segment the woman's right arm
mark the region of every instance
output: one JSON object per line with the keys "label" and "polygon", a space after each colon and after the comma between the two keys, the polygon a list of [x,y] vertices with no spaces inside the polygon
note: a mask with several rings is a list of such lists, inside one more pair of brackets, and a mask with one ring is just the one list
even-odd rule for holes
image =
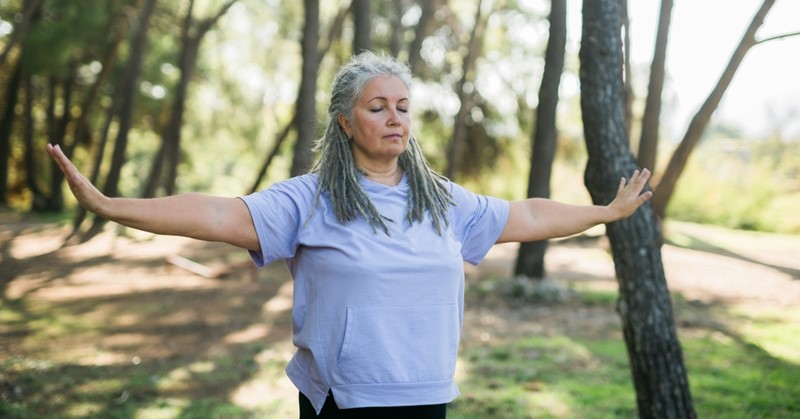
{"label": "woman's right arm", "polygon": [[243,201],[238,198],[221,197],[192,193],[152,199],[112,198],[104,195],[82,175],[64,154],[60,147],[47,144],[47,150],[63,172],[73,194],[81,206],[97,215],[126,226],[158,234],[190,237],[201,240],[225,242],[245,249],[259,251],[260,246],[254,225],[249,210]]}

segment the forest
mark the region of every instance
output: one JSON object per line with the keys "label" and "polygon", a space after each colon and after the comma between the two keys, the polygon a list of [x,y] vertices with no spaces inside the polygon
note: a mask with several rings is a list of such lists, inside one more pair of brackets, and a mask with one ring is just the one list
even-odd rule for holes
{"label": "forest", "polygon": [[[577,296],[581,307],[599,305],[619,315],[615,339],[628,353],[613,361],[628,370],[624,414],[643,417],[694,417],[698,413],[718,413],[689,391],[690,376],[677,334],[685,324],[674,319],[694,306],[672,295],[664,270],[671,253],[662,254],[662,244],[696,247],[688,232],[669,234],[685,223],[781,237],[779,255],[796,248],[800,229],[800,133],[795,124],[800,105],[777,110],[770,126],[753,135],[731,121],[714,118],[733,83],[759,83],[735,78],[755,50],[779,43],[798,44],[800,27],[765,37],[760,30],[785,0],[755,1],[723,62],[697,64],[715,67],[716,78],[699,93],[704,98],[686,121],[675,119],[675,92],[671,90],[669,40],[681,27],[670,27],[674,0],[659,0],[651,61],[645,66],[631,62],[631,27],[639,20],[626,0],[584,0],[579,8],[565,0],[326,0],[110,0],[91,3],[72,0],[0,0],[0,211],[3,217],[2,301],[6,308],[0,314],[12,324],[3,334],[25,329],[37,310],[20,308],[33,289],[23,284],[35,259],[13,256],[14,239],[29,231],[28,220],[57,220],[59,245],[36,257],[55,257],[60,249],[83,248],[120,232],[76,205],[59,170],[44,152],[46,144],[57,144],[105,195],[149,198],[193,191],[239,197],[309,170],[314,160],[313,143],[321,134],[333,73],[354,54],[367,49],[406,61],[414,74],[413,105],[414,132],[429,162],[441,174],[475,191],[511,200],[529,197],[549,197],[576,203],[608,204],[619,179],[642,167],[652,169],[653,200],[628,220],[605,227],[603,241],[617,288],[610,303],[604,291],[591,290]],[[510,253],[508,277],[523,278],[525,283],[499,281],[484,272],[468,300],[484,294],[486,287],[524,298],[502,303],[527,305],[529,285],[559,274],[550,254],[568,243],[525,243]],[[33,368],[7,353],[18,347],[0,347],[4,372],[0,371],[0,403],[20,403],[14,382],[39,379]],[[530,417],[523,414],[497,414],[507,401],[467,399],[455,411],[456,417]],[[228,358],[246,363],[246,374],[252,374],[254,358],[280,363],[277,349],[249,342]],[[218,416],[248,417],[271,408],[262,406],[246,410],[215,402],[187,407],[183,413],[216,411]],[[484,350],[501,363],[518,356],[519,347],[466,346],[469,357],[480,358]],[[130,403],[131,382],[124,386],[112,384],[116,406],[132,406],[117,417],[128,417],[151,400]],[[783,260],[763,262],[760,256],[738,258],[776,269],[797,282],[798,270]],[[278,297],[282,281],[271,279],[246,285]],[[38,409],[32,401],[18,410],[0,407],[0,414],[24,416]],[[774,401],[778,416],[800,406],[787,400]],[[541,378],[522,377],[520,386],[542,386]],[[140,381],[132,386],[151,393],[156,387]],[[701,247],[724,253],[712,238]],[[699,315],[697,322],[713,324],[708,310]],[[544,350],[548,342],[529,341],[535,352]],[[572,417],[556,408],[544,416]],[[131,373],[127,368],[113,373],[115,381]],[[783,375],[776,386],[795,384]],[[206,250],[193,249],[200,260]]]}

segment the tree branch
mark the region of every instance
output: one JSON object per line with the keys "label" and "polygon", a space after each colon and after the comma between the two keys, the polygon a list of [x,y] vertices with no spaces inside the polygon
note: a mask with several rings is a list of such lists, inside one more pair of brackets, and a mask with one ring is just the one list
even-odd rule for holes
{"label": "tree branch", "polygon": [[798,32],[793,32],[779,35],[773,36],[760,40],[756,41],[756,45],[764,43],[775,40],[788,38],[791,37],[800,35],[800,31],[796,31]]}

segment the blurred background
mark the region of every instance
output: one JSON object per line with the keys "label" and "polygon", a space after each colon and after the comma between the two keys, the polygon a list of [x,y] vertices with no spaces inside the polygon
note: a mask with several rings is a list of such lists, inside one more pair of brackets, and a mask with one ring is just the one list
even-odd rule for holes
{"label": "blurred background", "polygon": [[[512,200],[541,195],[580,205],[592,202],[583,179],[588,157],[580,99],[581,0],[169,0],[0,0],[0,418],[86,418],[297,417],[297,392],[282,371],[294,351],[291,341],[292,280],[282,262],[256,272],[244,251],[219,244],[146,234],[106,224],[79,209],[45,151],[46,143],[59,144],[88,178],[108,195],[149,198],[191,191],[233,196],[246,194],[307,170],[314,157],[310,147],[322,131],[333,73],[358,50],[374,50],[408,61],[415,77],[412,92],[413,130],[433,167],[476,192]],[[622,0],[620,31],[625,60],[619,66],[624,81],[625,141],[637,165],[652,168],[653,207],[662,224],[664,267],[698,417],[796,417],[800,411],[796,390],[800,384],[800,91],[800,2],[789,0]],[[448,407],[452,418],[636,417],[637,405],[617,307],[619,286],[609,244],[599,227],[583,235],[554,242],[525,256],[518,243],[495,246],[481,266],[466,268],[464,328],[456,378],[463,395]],[[522,259],[535,261],[538,270],[520,269]]]}

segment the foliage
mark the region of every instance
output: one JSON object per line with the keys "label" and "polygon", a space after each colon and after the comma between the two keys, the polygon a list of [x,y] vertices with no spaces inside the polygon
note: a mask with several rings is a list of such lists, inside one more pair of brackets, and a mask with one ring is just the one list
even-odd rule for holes
{"label": "foliage", "polygon": [[800,206],[800,184],[798,174],[800,167],[800,141],[766,140],[726,140],[716,139],[704,143],[688,164],[686,173],[681,179],[675,195],[668,209],[668,217],[672,219],[712,224],[732,228],[795,234],[800,233],[800,212],[791,209]]}

